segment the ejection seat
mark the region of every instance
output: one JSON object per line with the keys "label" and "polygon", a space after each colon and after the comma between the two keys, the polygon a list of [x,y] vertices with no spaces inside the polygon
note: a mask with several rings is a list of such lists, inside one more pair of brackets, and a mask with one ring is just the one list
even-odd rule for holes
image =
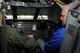
{"label": "ejection seat", "polygon": [[68,19],[66,27],[65,36],[64,37],[62,46],[61,51],[60,53],[80,53],[80,2],[78,1],[74,2],[75,5],[70,9],[68,15]]}

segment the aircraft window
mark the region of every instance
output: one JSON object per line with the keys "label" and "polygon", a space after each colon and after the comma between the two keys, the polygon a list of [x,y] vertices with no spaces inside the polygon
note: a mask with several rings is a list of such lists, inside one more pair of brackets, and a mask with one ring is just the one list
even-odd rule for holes
{"label": "aircraft window", "polygon": [[[18,15],[17,18],[20,19],[33,19],[34,16],[32,15]],[[11,15],[6,15],[7,19],[13,19],[13,16]]]}
{"label": "aircraft window", "polygon": [[[35,17],[32,15],[18,15],[17,18],[20,19],[33,19]],[[46,15],[39,15],[37,19],[40,20],[48,20],[48,16]],[[13,19],[13,16],[11,15],[6,15],[7,19]]]}
{"label": "aircraft window", "polygon": [[17,18],[20,19],[33,19],[34,16],[32,15],[18,15]]}
{"label": "aircraft window", "polygon": [[5,19],[13,19],[13,16],[11,15],[6,15],[7,18]]}
{"label": "aircraft window", "polygon": [[37,19],[44,20],[48,20],[48,16],[46,15],[39,15]]}

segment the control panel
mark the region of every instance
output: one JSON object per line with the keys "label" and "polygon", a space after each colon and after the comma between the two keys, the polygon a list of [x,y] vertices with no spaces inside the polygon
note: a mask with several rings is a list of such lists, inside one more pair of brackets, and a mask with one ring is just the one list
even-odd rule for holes
{"label": "control panel", "polygon": [[[21,33],[25,35],[28,35],[28,34],[33,34],[35,38],[39,39],[38,38],[41,38],[45,40],[49,39],[52,34],[52,32],[55,30],[56,27],[55,24],[52,23],[48,21],[43,21],[43,20],[25,20],[23,21],[23,20],[6,20],[6,23],[12,26],[13,28],[16,27],[21,30]],[[53,30],[52,30],[53,29]],[[52,32],[51,32],[52,31]]]}

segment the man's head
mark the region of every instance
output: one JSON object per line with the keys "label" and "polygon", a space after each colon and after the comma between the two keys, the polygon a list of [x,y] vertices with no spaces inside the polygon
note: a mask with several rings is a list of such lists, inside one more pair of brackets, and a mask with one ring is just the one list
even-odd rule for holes
{"label": "man's head", "polygon": [[71,3],[65,6],[64,7],[62,10],[60,20],[62,21],[62,25],[66,25],[68,13],[69,9],[75,4]]}

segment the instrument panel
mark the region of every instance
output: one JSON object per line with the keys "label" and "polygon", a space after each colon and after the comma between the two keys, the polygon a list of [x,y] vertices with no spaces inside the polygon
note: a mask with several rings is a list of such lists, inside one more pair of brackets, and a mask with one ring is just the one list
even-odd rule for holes
{"label": "instrument panel", "polygon": [[[19,29],[20,29],[22,34],[26,35],[27,33],[27,35],[31,33],[32,34],[33,34],[36,39],[41,38],[45,40],[49,39],[50,37],[50,36],[54,30],[55,30],[56,26],[55,23],[45,20],[6,20],[6,24],[11,25],[14,29],[15,27]],[[52,29],[53,29],[54,29],[53,31]],[[52,31],[51,33],[51,29]]]}

